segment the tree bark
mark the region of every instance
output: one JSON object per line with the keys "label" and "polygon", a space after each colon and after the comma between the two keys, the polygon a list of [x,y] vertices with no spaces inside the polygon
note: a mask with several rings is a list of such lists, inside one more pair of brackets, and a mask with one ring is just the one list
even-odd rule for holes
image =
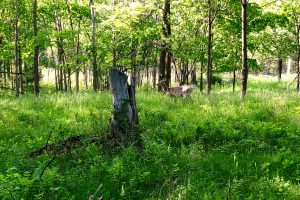
{"label": "tree bark", "polygon": [[[115,68],[110,69],[110,82],[113,99],[113,105],[114,109],[113,114],[110,120],[110,129],[111,133],[114,138],[123,140],[127,141],[129,138],[132,131],[132,125],[138,122],[137,114],[136,110],[135,103],[131,103],[135,100],[134,93],[134,87],[133,85],[128,88],[127,79],[127,75]],[[134,84],[134,79],[132,83]]]}
{"label": "tree bark", "polygon": [[88,71],[86,67],[84,67],[84,84],[87,91],[88,89]]}
{"label": "tree bark", "polygon": [[286,73],[288,75],[290,75],[291,70],[292,60],[290,56],[288,56],[287,70]]}
{"label": "tree bark", "polygon": [[[58,66],[57,70],[58,88],[61,92],[62,91],[64,90],[63,83],[63,70],[64,54],[64,50],[62,46],[63,39],[61,37],[57,37],[56,39],[57,47]],[[55,21],[55,28],[57,32],[60,32],[62,28],[61,25],[60,19],[57,15],[57,14],[56,10],[54,13]]]}
{"label": "tree bark", "polygon": [[[165,60],[166,56],[166,50],[164,45],[163,44],[162,49],[160,53],[159,68],[159,74],[158,79],[159,77],[158,81],[160,81],[166,78],[166,58]],[[159,84],[158,87],[158,91],[162,91],[162,88]]]}
{"label": "tree bark", "polygon": [[22,94],[24,94],[24,90],[23,79],[23,71],[22,62],[21,49],[20,44],[18,48],[19,60],[19,75],[21,76],[19,76],[20,92]]}
{"label": "tree bark", "polygon": [[297,83],[296,90],[299,94],[300,88],[300,17],[298,18],[297,29]]}
{"label": "tree bark", "polygon": [[16,96],[19,96],[20,92],[19,71],[19,38],[19,26],[18,28],[19,18],[18,2],[19,1],[15,0],[15,42],[14,40],[15,44],[15,77],[16,91]]}
{"label": "tree bark", "polygon": [[241,0],[242,6],[242,78],[241,93],[241,97],[244,98],[246,94],[247,88],[248,75],[247,50],[247,7],[248,1],[246,0]]}
{"label": "tree bark", "polygon": [[[4,73],[0,73],[0,86],[3,87],[4,87],[4,78],[3,78],[5,73],[5,68],[4,65],[3,61],[0,61],[0,71],[3,72],[4,72]],[[0,48],[2,45],[3,37],[0,35]],[[3,65],[3,69],[2,67]]]}
{"label": "tree bark", "polygon": [[97,63],[97,56],[96,43],[95,28],[96,30],[95,23],[95,14],[94,1],[92,0],[90,0],[90,6],[92,22],[92,50],[93,60],[92,64],[93,74],[93,88],[96,93],[99,89],[99,77]]}
{"label": "tree bark", "polygon": [[39,62],[39,47],[38,40],[37,35],[38,37],[37,20],[37,0],[34,0],[33,5],[33,36],[35,40],[34,41],[34,60],[33,64],[34,64],[33,68],[34,86],[34,92],[36,96],[38,96],[40,91],[39,84],[39,66],[38,68]]}
{"label": "tree bark", "polygon": [[204,87],[202,86],[204,85],[203,82],[203,75],[204,65],[204,61],[201,61],[200,66],[200,92],[203,92]]}
{"label": "tree bark", "polygon": [[211,86],[212,68],[212,60],[211,56],[212,44],[212,22],[213,24],[212,15],[212,11],[211,0],[208,0],[208,45],[207,58],[208,60],[207,65],[206,76],[207,78],[206,93],[208,96],[211,92]]}
{"label": "tree bark", "polygon": [[193,84],[196,85],[197,83],[197,72],[195,64],[195,62],[191,73],[191,79]]}
{"label": "tree bark", "polygon": [[[162,44],[160,56],[159,73],[159,81],[163,80],[165,77],[167,86],[169,86],[171,81],[171,59],[172,55],[171,50],[171,40],[170,42],[171,34],[171,30],[170,11],[170,0],[166,0],[164,1],[163,20],[162,33],[163,37],[162,40]],[[158,90],[162,92],[162,89],[159,85]]]}
{"label": "tree bark", "polygon": [[236,70],[234,70],[233,73],[233,94],[235,92],[236,82]]}
{"label": "tree bark", "polygon": [[154,63],[152,71],[152,80],[153,88],[156,88],[156,83],[157,69],[157,59],[155,56],[154,61]]}
{"label": "tree bark", "polygon": [[283,59],[281,58],[279,58],[278,62],[278,66],[277,71],[278,81],[281,81],[282,74],[283,64]]}

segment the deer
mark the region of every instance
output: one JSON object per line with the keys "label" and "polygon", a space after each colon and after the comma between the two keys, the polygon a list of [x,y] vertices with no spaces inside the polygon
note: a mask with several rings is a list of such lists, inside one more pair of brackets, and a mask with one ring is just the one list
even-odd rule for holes
{"label": "deer", "polygon": [[163,91],[170,96],[177,97],[189,97],[192,92],[193,92],[195,88],[194,85],[185,85],[174,87],[168,87],[166,83],[166,79],[162,79],[164,80],[159,81],[157,85],[162,87]]}

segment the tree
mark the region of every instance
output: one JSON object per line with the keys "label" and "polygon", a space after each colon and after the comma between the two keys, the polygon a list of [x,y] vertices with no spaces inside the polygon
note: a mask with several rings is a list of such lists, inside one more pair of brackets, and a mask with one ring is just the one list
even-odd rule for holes
{"label": "tree", "polygon": [[281,12],[287,16],[289,20],[289,25],[288,29],[293,33],[296,45],[296,47],[294,50],[296,57],[297,74],[296,91],[299,92],[300,92],[300,11],[299,6],[300,8],[300,2],[297,0],[293,0],[286,2],[287,1],[283,1],[280,7]]}
{"label": "tree", "polygon": [[34,92],[37,97],[39,94],[39,78],[40,80],[39,73],[39,49],[38,38],[37,19],[37,0],[33,0],[33,35],[35,40],[34,41],[34,57],[33,68],[34,86]]}
{"label": "tree", "polygon": [[99,77],[97,63],[97,56],[96,41],[96,37],[95,33],[96,29],[95,22],[95,12],[94,1],[92,0],[90,0],[91,17],[92,23],[92,51],[93,59],[92,63],[93,69],[93,88],[96,93],[99,89]]}
{"label": "tree", "polygon": [[[171,30],[170,11],[170,0],[165,0],[164,3],[163,16],[162,35],[162,44],[160,56],[159,71],[159,81],[163,80],[165,77],[167,80],[166,82],[168,86],[170,85],[171,77],[171,40],[170,42]],[[159,91],[163,90],[161,89],[163,88],[159,87]]]}
{"label": "tree", "polygon": [[244,98],[246,94],[248,77],[248,67],[247,58],[248,60],[247,53],[247,10],[248,0],[241,0],[242,8],[242,77],[241,94],[242,98]]}

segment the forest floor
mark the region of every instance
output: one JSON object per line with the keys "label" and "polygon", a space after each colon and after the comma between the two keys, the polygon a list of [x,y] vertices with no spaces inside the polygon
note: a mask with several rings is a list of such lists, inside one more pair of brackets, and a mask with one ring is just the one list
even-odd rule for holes
{"label": "forest floor", "polygon": [[[232,93],[230,87],[221,88],[216,87],[208,98],[197,90],[190,99],[178,99],[169,97],[145,87],[137,90],[137,103],[140,119],[140,132],[144,147],[140,149],[134,145],[109,147],[96,141],[108,136],[108,124],[112,109],[112,101],[109,92],[92,93],[84,92],[76,95],[55,93],[44,88],[42,95],[38,98],[28,94],[18,98],[3,94],[0,97],[0,199],[75,199],[82,200],[87,199],[92,195],[106,199],[257,199],[300,199],[300,96],[292,90],[286,90],[287,82],[279,83],[274,79],[263,80],[251,78],[246,99],[241,101],[239,91]],[[55,144],[51,151],[47,150],[34,154],[38,149]],[[59,147],[67,145],[62,140],[69,141],[68,148]],[[59,154],[54,152],[54,148],[60,148]]]}

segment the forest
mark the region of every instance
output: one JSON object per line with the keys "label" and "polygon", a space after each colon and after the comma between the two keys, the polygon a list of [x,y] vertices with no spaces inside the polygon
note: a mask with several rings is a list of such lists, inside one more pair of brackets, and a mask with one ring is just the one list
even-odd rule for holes
{"label": "forest", "polygon": [[96,200],[119,199],[275,199],[300,199],[300,0],[0,0],[0,199],[7,200],[57,199]]}

